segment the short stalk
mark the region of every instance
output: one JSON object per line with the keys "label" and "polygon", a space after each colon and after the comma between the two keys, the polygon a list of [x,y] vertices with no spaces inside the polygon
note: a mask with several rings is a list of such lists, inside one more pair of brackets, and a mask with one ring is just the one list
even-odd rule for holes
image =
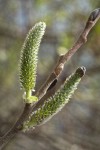
{"label": "short stalk", "polygon": [[27,102],[28,100],[31,96],[31,90],[27,90],[26,93],[26,97],[25,95]]}

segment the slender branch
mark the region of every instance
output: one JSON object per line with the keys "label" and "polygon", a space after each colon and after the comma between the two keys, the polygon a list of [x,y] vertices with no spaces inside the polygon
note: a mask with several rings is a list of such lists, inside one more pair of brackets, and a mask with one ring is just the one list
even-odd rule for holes
{"label": "slender branch", "polygon": [[34,102],[32,105],[28,104],[25,105],[23,112],[17,121],[11,129],[11,130],[6,133],[2,138],[1,136],[0,145],[0,149],[2,149],[9,140],[12,139],[13,136],[17,133],[22,130],[23,126],[23,122],[27,119],[30,113],[35,110],[38,106],[39,105],[41,104],[42,100],[41,98],[45,95],[47,91],[50,86],[55,80],[56,78],[57,80],[59,76],[62,72],[65,64],[73,55],[87,40],[87,37],[89,33],[92,28],[96,23],[100,17],[100,8],[99,8],[95,10],[91,13],[89,18],[86,24],[85,28],[79,38],[70,50],[64,55],[60,56],[60,57],[56,65],[56,66],[46,81],[36,94],[37,98],[38,96],[39,101],[34,105]]}
{"label": "slender branch", "polygon": [[100,17],[100,8],[99,8],[97,9],[96,9],[91,13],[89,18],[83,31],[79,38],[70,50],[64,55],[60,56],[60,57],[57,64],[56,65],[56,66],[51,74],[46,81],[39,90],[38,92],[37,90],[36,96],[40,99],[46,94],[47,90],[53,82],[56,78],[57,79],[62,72],[64,67],[64,65],[73,55],[83,44],[87,42],[87,37],[89,33],[92,28],[96,23]]}
{"label": "slender branch", "polygon": [[63,59],[64,55],[61,55],[58,61],[54,70],[51,74],[46,81],[39,90],[38,92],[37,90],[36,96],[37,96],[39,100],[45,95],[48,89],[55,79],[57,79],[62,71],[64,66],[65,65],[61,63]]}
{"label": "slender branch", "polygon": [[30,110],[31,106],[29,103],[26,103],[24,107],[24,109],[22,113],[19,118],[10,130],[2,137],[1,136],[0,143],[0,150],[9,142],[9,140],[13,138],[15,134],[19,132],[19,130],[20,132],[23,126],[23,120],[24,122],[27,118],[31,109]]}

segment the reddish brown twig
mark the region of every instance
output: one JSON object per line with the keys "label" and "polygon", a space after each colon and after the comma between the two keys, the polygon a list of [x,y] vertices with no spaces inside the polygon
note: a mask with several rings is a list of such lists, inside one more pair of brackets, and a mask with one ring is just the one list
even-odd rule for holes
{"label": "reddish brown twig", "polygon": [[62,71],[64,67],[64,65],[73,55],[85,42],[86,44],[87,38],[87,37],[89,33],[92,28],[96,23],[100,17],[100,8],[99,8],[97,9],[96,9],[91,13],[84,29],[79,38],[70,50],[64,55],[60,56],[60,57],[57,64],[56,65],[56,66],[51,74],[46,81],[39,90],[36,94],[36,96],[40,99],[45,95],[47,90],[54,80],[58,78]]}

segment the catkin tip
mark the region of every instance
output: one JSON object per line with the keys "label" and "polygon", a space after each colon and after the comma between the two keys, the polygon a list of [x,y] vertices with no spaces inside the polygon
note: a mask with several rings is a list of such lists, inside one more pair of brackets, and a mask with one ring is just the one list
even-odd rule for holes
{"label": "catkin tip", "polygon": [[76,71],[77,74],[81,76],[80,77],[84,76],[86,71],[86,69],[83,65],[82,67],[79,67]]}
{"label": "catkin tip", "polygon": [[44,27],[44,31],[46,27],[46,23],[44,22],[39,22],[34,26],[41,26],[43,29]]}

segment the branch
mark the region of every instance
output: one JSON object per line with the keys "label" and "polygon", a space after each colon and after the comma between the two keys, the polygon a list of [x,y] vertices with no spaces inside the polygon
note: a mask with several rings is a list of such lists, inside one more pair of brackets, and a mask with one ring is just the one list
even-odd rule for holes
{"label": "branch", "polygon": [[24,122],[27,118],[29,114],[31,109],[31,105],[28,103],[26,103],[24,107],[24,109],[22,113],[19,118],[14,125],[4,136],[0,138],[0,150],[10,141],[8,140],[11,140],[14,136],[16,134],[20,131],[22,130],[23,126],[23,120]]}
{"label": "branch", "polygon": [[99,8],[95,10],[90,14],[90,16],[82,33],[79,38],[70,50],[64,55],[60,56],[60,57],[56,65],[56,66],[53,71],[48,78],[41,88],[40,88],[38,92],[37,90],[36,96],[37,96],[39,100],[35,105],[33,103],[32,106],[30,104],[26,104],[22,114],[21,115],[18,120],[15,124],[11,129],[10,131],[6,133],[2,138],[1,136],[0,145],[0,149],[2,149],[9,140],[12,139],[13,136],[17,133],[22,130],[23,126],[23,122],[25,121],[32,111],[36,110],[39,104],[40,105],[42,101],[41,97],[42,98],[45,95],[48,89],[55,80],[59,78],[59,76],[62,72],[65,64],[73,55],[87,40],[87,37],[89,33],[92,28],[96,23],[100,17],[100,8]]}
{"label": "branch", "polygon": [[87,37],[90,31],[96,23],[100,17],[100,8],[96,9],[91,13],[89,18],[83,31],[79,38],[70,50],[64,55],[60,56],[60,57],[57,64],[56,65],[56,66],[51,74],[46,81],[39,90],[38,92],[37,90],[36,96],[38,97],[39,101],[46,93],[51,84],[56,80],[54,79],[57,79],[62,72],[65,64],[73,55],[83,44],[87,42]]}

